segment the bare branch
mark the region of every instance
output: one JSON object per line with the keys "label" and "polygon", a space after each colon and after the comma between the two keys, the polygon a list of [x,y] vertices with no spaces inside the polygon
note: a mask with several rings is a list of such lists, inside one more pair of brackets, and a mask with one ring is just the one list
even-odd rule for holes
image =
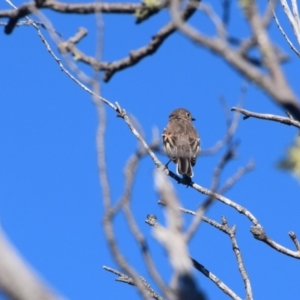
{"label": "bare branch", "polygon": [[118,281],[126,283],[130,285],[134,285],[132,278],[131,278],[124,274],[112,268],[105,266],[103,266],[103,270],[104,268],[105,270],[114,274],[118,276],[118,278],[116,278],[116,281]]}
{"label": "bare branch", "polygon": [[232,299],[237,300],[241,300],[241,298],[236,295],[229,287],[216,276],[211,272],[207,270],[204,266],[197,261],[195,259],[191,258],[194,268],[196,269],[207,277],[213,282],[226,294]]}
{"label": "bare branch", "polygon": [[215,145],[210,148],[202,150],[200,155],[203,156],[212,155],[219,151],[222,148],[231,141],[238,127],[239,122],[239,118],[238,114],[234,114],[233,118],[232,118],[225,135],[222,139],[216,142]]}
{"label": "bare branch", "polygon": [[254,168],[254,163],[253,161],[249,161],[247,165],[238,169],[236,173],[232,176],[226,180],[225,184],[220,188],[218,192],[221,194],[223,194],[227,191],[244,175],[250,171],[252,171]]}
{"label": "bare branch", "polygon": [[28,266],[9,242],[2,231],[0,229],[0,287],[3,292],[11,299],[26,300],[58,300],[63,298],[48,287],[46,285],[37,275],[34,270],[32,270],[30,266]]}
{"label": "bare branch", "polygon": [[213,173],[213,177],[211,186],[211,190],[213,191],[217,191],[217,188],[218,190],[220,180],[220,176],[225,167],[232,159],[236,157],[236,152],[237,144],[232,144],[231,146],[230,144],[227,150],[221,158],[218,164],[215,168]]}
{"label": "bare branch", "polygon": [[292,7],[293,13],[292,13],[288,4],[286,0],[280,0],[281,4],[286,15],[289,20],[290,24],[291,24],[294,31],[294,33],[298,41],[298,44],[300,44],[300,33],[299,18],[297,5],[296,1],[292,0]]}
{"label": "bare branch", "polygon": [[[149,44],[136,50],[130,51],[129,56],[122,59],[118,61],[107,63],[103,63],[101,70],[104,70],[105,72],[103,80],[108,82],[114,74],[119,71],[136,64],[142,59],[150,55],[154,54],[165,40],[172,34],[176,31],[176,27],[172,21],[158,31],[158,33],[153,36]],[[185,9],[181,14],[182,20],[187,20],[196,12],[196,8],[193,4],[195,0],[190,0],[187,5]]]}
{"label": "bare branch", "polygon": [[293,251],[289,249],[282,246],[269,238],[261,225],[256,225],[251,227],[251,232],[255,238],[265,243],[277,251],[292,257],[295,258],[300,259],[300,256],[299,243],[297,239],[295,234],[290,232],[289,235],[296,247],[297,251]]}
{"label": "bare branch", "polygon": [[253,117],[266,120],[269,120],[282,123],[288,125],[290,125],[300,128],[300,122],[289,117],[289,118],[276,115],[268,114],[257,113],[253,112],[243,109],[235,107],[232,107],[231,111],[236,111],[242,113],[244,116],[244,120],[250,117]]}
{"label": "bare branch", "polygon": [[101,2],[83,3],[77,4],[65,3],[57,1],[53,2],[54,1],[47,1],[39,8],[47,8],[57,12],[63,13],[74,14],[85,14],[106,13],[129,14],[134,14],[137,10],[142,8],[145,4],[133,3],[107,3]]}
{"label": "bare branch", "polygon": [[248,300],[252,300],[253,298],[251,286],[249,278],[247,273],[245,269],[244,263],[242,257],[241,252],[238,246],[235,235],[236,235],[236,227],[234,226],[230,229],[228,225],[227,221],[225,217],[222,217],[222,225],[226,227],[226,231],[225,231],[229,236],[230,237],[234,252],[237,260],[240,273],[244,282],[246,293],[246,299]]}
{"label": "bare branch", "polygon": [[[4,10],[0,11],[0,18],[9,18],[9,21],[5,29],[5,34],[11,34],[17,22],[22,18],[34,12],[37,8],[47,8],[57,12],[68,14],[93,14],[101,12],[104,13],[113,13],[132,14],[141,9],[145,8],[145,4],[129,3],[105,3],[99,2],[80,4],[76,4],[66,3],[55,1],[41,1],[37,7],[35,3],[28,3],[21,5],[18,9],[14,10]],[[158,5],[153,9],[158,11],[166,5],[164,2],[163,5]]]}
{"label": "bare branch", "polygon": [[242,206],[231,200],[219,194],[205,188],[197,184],[192,182],[191,185],[193,188],[201,193],[213,198],[214,198],[222,202],[227,205],[232,207],[240,213],[244,215],[255,225],[259,224],[258,220],[256,218],[252,213]]}
{"label": "bare branch", "polygon": [[264,15],[262,19],[262,22],[264,27],[268,27],[270,24],[273,17],[274,6],[275,8],[276,4],[277,6],[278,0],[268,0],[267,8],[266,9]]}
{"label": "bare branch", "polygon": [[[116,270],[106,266],[103,266],[103,270],[104,269],[107,271],[117,275],[118,277],[114,280],[121,282],[126,283],[130,285],[135,285],[133,279],[122,273]],[[152,299],[161,300],[165,300],[155,292],[148,283],[143,277],[139,277],[140,280],[144,285],[150,295],[150,296]]]}
{"label": "bare branch", "polygon": [[[204,155],[212,155],[214,154],[227,144],[228,146],[232,140],[235,133],[238,127],[240,118],[238,114],[234,114],[232,115],[226,104],[225,100],[221,97],[220,102],[222,105],[226,121],[227,129],[227,131],[224,137],[220,140],[212,147],[208,149],[205,149],[201,151],[201,156]],[[244,102],[247,90],[247,86],[243,85],[241,89],[241,93],[239,99],[237,103],[238,107],[242,106]]]}
{"label": "bare branch", "polygon": [[209,18],[212,21],[216,28],[218,34],[221,38],[225,39],[227,34],[225,27],[225,25],[223,22],[215,12],[212,7],[211,5],[202,3],[199,6],[199,10],[203,11]]}
{"label": "bare branch", "polygon": [[[274,10],[272,10],[275,21],[277,25],[277,26],[282,34],[293,51],[300,57],[300,53],[296,48],[288,37],[287,35],[280,24],[279,20],[278,19],[274,9],[272,8]],[[271,2],[270,0],[268,1]]]}

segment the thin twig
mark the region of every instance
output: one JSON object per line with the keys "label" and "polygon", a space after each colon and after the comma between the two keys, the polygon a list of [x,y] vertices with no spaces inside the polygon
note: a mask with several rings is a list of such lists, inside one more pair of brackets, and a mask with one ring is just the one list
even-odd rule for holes
{"label": "thin twig", "polygon": [[250,171],[252,171],[254,168],[254,163],[253,161],[249,161],[247,165],[238,169],[235,174],[234,174],[229,178],[227,179],[225,183],[218,191],[218,193],[223,194],[226,192],[243,176]]}
{"label": "thin twig", "polygon": [[217,14],[214,10],[211,5],[207,4],[201,3],[202,4],[197,6],[199,6],[199,10],[203,11],[213,23],[214,24],[218,34],[220,38],[225,39],[227,38],[227,33],[225,25],[223,22],[223,21]]}
{"label": "thin twig", "polygon": [[[280,23],[275,12],[274,7],[273,9],[273,16],[277,25],[277,26],[285,39],[293,51],[300,57],[300,53],[293,44],[289,38],[280,24]],[[269,1],[270,3],[270,0]]]}
{"label": "thin twig", "polygon": [[262,20],[264,27],[268,27],[270,26],[273,15],[274,7],[277,5],[278,1],[279,0],[268,0],[268,2],[266,10],[262,19]]}
{"label": "thin twig", "polygon": [[239,270],[243,280],[246,292],[246,299],[248,300],[252,300],[253,298],[251,285],[249,277],[245,269],[245,268],[241,252],[238,246],[236,238],[236,227],[234,226],[231,228],[228,227],[228,225],[227,221],[225,217],[222,217],[222,225],[226,227],[226,228],[225,232],[229,235],[237,261]]}
{"label": "thin twig", "polygon": [[[211,148],[205,149],[201,151],[201,156],[212,155],[219,151],[222,148],[227,144],[229,144],[233,137],[238,127],[240,118],[238,114],[233,114],[233,116],[228,114],[229,110],[223,106],[225,106],[223,99],[221,97],[221,103],[223,107],[224,112],[226,119],[227,130],[225,136],[220,140],[213,146]],[[239,99],[237,103],[238,107],[242,106],[244,102],[247,90],[247,86],[243,85],[241,89],[241,93]]]}
{"label": "thin twig", "polygon": [[291,118],[284,117],[276,115],[268,114],[257,113],[240,108],[234,107],[232,107],[231,111],[236,111],[242,113],[244,116],[244,120],[248,118],[253,117],[266,120],[269,120],[282,123],[288,125],[290,125],[300,128],[300,122]]}
{"label": "thin twig", "polygon": [[[103,269],[114,274],[118,276],[115,280],[121,282],[126,283],[130,285],[135,285],[133,279],[126,275],[116,270],[106,266],[103,266]],[[164,298],[163,298],[156,293],[151,287],[147,281],[142,277],[138,278],[147,290],[150,295],[151,298],[158,300],[164,300]]]}
{"label": "thin twig", "polygon": [[200,155],[203,156],[208,156],[213,155],[216,153],[221,149],[231,140],[237,129],[239,122],[239,116],[236,114],[235,114],[226,132],[224,137],[220,140],[215,143],[211,148],[205,149],[202,150]]}
{"label": "thin twig", "polygon": [[286,15],[289,20],[290,24],[291,24],[294,31],[294,33],[298,41],[298,44],[300,44],[300,35],[299,20],[297,20],[296,16],[298,16],[298,14],[297,3],[293,0],[291,0],[292,4],[293,13],[292,13],[288,4],[286,0],[280,0],[281,3],[284,11]]}

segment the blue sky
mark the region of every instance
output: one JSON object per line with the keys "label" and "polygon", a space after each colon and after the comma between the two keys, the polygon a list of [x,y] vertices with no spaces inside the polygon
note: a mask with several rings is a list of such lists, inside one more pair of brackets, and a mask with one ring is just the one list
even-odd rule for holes
{"label": "blue sky", "polygon": [[[2,33],[1,43],[0,160],[0,220],[2,228],[26,261],[30,263],[46,281],[68,299],[124,299],[140,299],[134,287],[113,281],[115,276],[103,270],[103,265],[118,269],[108,250],[102,229],[103,207],[97,167],[96,142],[97,115],[90,96],[71,81],[59,68],[32,27],[18,27],[9,37]],[[203,149],[208,149],[224,136],[226,127],[223,111],[219,101],[220,96],[225,98],[229,107],[235,106],[239,99],[244,79],[219,58],[197,46],[177,32],[165,42],[156,54],[145,59],[137,65],[114,75],[109,83],[101,83],[102,95],[113,102],[117,101],[138,120],[143,129],[147,142],[151,141],[153,126],[162,131],[172,110],[181,106],[189,109],[196,119],[195,125],[201,136]],[[276,164],[295,137],[297,129],[279,124],[255,119],[240,122],[235,139],[240,142],[237,157],[227,166],[222,175],[222,183],[250,160],[255,161],[255,170],[245,176],[225,195],[249,209],[259,220],[270,237],[290,249],[294,247],[287,234],[291,230],[299,234],[300,223],[299,182],[289,174],[276,169]],[[261,242],[254,240],[250,232],[251,225],[247,219],[222,203],[216,202],[206,214],[218,222],[226,215],[229,225],[237,225],[237,239],[252,286],[254,299],[297,299],[300,292],[297,273],[299,261],[276,252]],[[189,248],[191,255],[222,280],[241,297],[246,295],[229,239],[226,235],[202,223]],[[104,16],[103,60],[115,60],[127,56],[129,51],[148,43],[151,37],[170,18],[166,11],[139,25],[135,25],[133,16]],[[144,222],[148,213],[156,214],[160,222],[164,224],[163,208],[157,205],[158,197],[154,189],[153,175],[154,165],[148,156],[140,162],[132,197],[132,209],[142,232],[146,236],[159,271],[166,280],[170,279],[171,270],[165,252],[153,238],[152,231]],[[107,106],[107,121],[106,144],[108,172],[114,203],[122,195],[124,187],[123,169],[129,157],[137,148],[137,142],[125,123]],[[78,47],[93,56],[96,46],[95,16],[59,15],[46,11],[54,26],[66,38],[72,36],[80,25],[86,27],[90,32]],[[119,245],[127,259],[143,277],[149,278],[138,248],[130,233],[123,216],[116,217],[115,227]],[[254,111],[284,115],[283,111],[255,86],[249,83],[244,108]],[[284,67],[286,75],[295,92],[299,96],[299,60],[290,50],[274,25],[271,35],[292,60]],[[213,170],[225,150],[211,157],[200,157],[194,170],[194,181],[205,187],[210,187]],[[204,201],[204,196],[189,188],[173,183],[183,208],[194,209]],[[196,280],[210,299],[227,299],[228,297],[206,278],[195,272]],[[233,10],[238,16],[229,29],[244,38],[249,31],[242,21],[243,17],[234,4]],[[208,34],[214,31],[202,13],[191,20]],[[190,223],[192,217],[186,216],[186,226]],[[8,5],[2,1],[1,9],[7,9]],[[158,155],[164,163],[168,158]]]}

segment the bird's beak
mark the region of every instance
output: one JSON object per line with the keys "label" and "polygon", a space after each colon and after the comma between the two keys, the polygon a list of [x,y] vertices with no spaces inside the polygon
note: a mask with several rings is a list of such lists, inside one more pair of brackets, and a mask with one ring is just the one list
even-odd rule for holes
{"label": "bird's beak", "polygon": [[190,120],[194,121],[197,119],[193,118]]}

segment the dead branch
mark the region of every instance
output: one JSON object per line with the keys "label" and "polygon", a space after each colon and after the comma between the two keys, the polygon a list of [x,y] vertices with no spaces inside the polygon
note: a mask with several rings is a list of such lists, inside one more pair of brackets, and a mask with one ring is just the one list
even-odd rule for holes
{"label": "dead branch", "polygon": [[[104,269],[107,271],[117,275],[118,277],[114,280],[121,282],[126,283],[130,285],[135,285],[133,279],[122,273],[116,270],[106,266],[103,266],[103,270]],[[140,281],[142,282],[149,293],[151,298],[153,299],[160,300],[164,300],[164,298],[163,298],[156,293],[151,287],[147,281],[142,277],[139,277]]]}
{"label": "dead branch", "polygon": [[233,108],[230,110],[242,113],[244,115],[243,119],[245,120],[251,117],[267,120],[269,120],[285,124],[290,126],[294,126],[298,128],[300,128],[300,122],[296,120],[294,120],[291,116],[287,118],[288,117],[277,116],[279,115],[265,114],[252,112],[247,110],[235,107],[231,107]]}
{"label": "dead branch", "polygon": [[274,241],[268,237],[262,226],[256,225],[251,227],[251,232],[255,238],[265,243],[271,247],[272,248],[279,252],[294,258],[300,259],[300,252],[299,243],[297,238],[294,232],[290,232],[288,233],[297,250],[293,251],[287,248],[282,246]]}
{"label": "dead branch", "polygon": [[29,300],[62,300],[63,298],[44,283],[43,281],[35,272],[21,257],[9,242],[5,236],[4,232],[0,231],[0,288],[10,299]]}

